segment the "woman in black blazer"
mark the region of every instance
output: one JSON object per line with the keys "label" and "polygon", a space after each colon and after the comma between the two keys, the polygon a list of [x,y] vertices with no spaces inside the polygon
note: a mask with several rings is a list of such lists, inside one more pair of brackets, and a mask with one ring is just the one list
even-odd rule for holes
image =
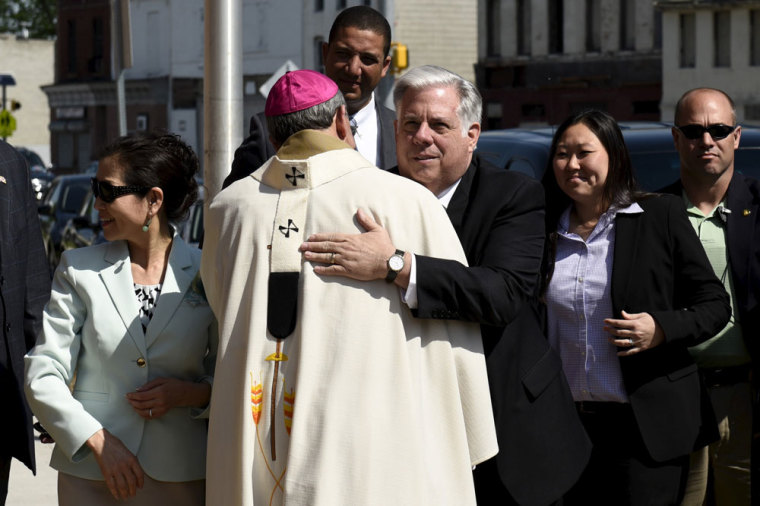
{"label": "woman in black blazer", "polygon": [[555,132],[544,182],[547,195],[547,229],[549,250],[544,274],[549,342],[559,351],[580,417],[594,445],[590,463],[579,481],[565,499],[565,504],[677,504],[681,498],[690,452],[717,438],[716,424],[688,348],[712,336],[724,326],[730,315],[729,298],[712,270],[678,198],[637,193],[631,163],[619,126],[610,115],[599,111],[587,111],[568,118]]}

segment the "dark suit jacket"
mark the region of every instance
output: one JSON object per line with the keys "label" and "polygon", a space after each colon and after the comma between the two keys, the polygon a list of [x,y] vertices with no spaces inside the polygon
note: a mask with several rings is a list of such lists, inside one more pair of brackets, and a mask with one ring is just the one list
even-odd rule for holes
{"label": "dark suit jacket", "polygon": [[375,104],[378,121],[378,129],[380,138],[379,142],[378,151],[380,154],[380,160],[379,169],[388,170],[397,165],[394,123],[396,116],[394,111],[386,107],[379,104],[376,99]]}
{"label": "dark suit jacket", "polygon": [[615,223],[615,239],[611,286],[613,312],[619,319],[621,310],[631,313],[649,312],[666,335],[664,343],[647,351],[620,359],[623,378],[633,411],[645,445],[651,457],[657,461],[663,461],[686,455],[719,437],[713,411],[697,373],[697,367],[686,348],[705,340],[717,333],[727,322],[730,316],[730,306],[727,294],[714,274],[698,238],[688,220],[681,200],[668,195],[659,195],[639,200],[644,213],[618,214]]}
{"label": "dark suit jacket", "polygon": [[[726,207],[733,212],[728,215],[726,224],[727,246],[736,299],[735,303],[746,346],[751,356],[754,371],[753,378],[756,385],[760,382],[760,326],[760,181],[747,177],[735,172],[729,184],[726,199]],[[682,197],[682,184],[680,180],[659,191]]]}
{"label": "dark suit jacket", "polygon": [[32,417],[23,393],[24,355],[34,344],[41,325],[41,312],[50,295],[50,272],[46,260],[37,213],[36,201],[33,197],[28,169],[22,157],[7,143],[0,141],[0,318],[3,340],[1,352],[4,356],[0,362],[0,390],[3,401],[3,414],[0,418],[0,433],[3,439],[0,449],[3,453],[17,458],[34,471],[35,465],[32,423]]}
{"label": "dark suit jacket", "polygon": [[[586,465],[590,452],[590,443],[579,421],[558,356],[548,345],[538,313],[537,286],[544,241],[544,191],[539,183],[521,174],[494,168],[476,156],[456,189],[447,211],[457,232],[471,268],[454,261],[417,256],[418,316],[429,318],[454,318],[481,323],[500,453],[495,457],[501,481],[515,500],[526,505],[546,504],[558,499],[575,483]],[[497,496],[493,504],[504,504]]]}
{"label": "dark suit jacket", "polygon": [[[235,152],[230,174],[224,179],[223,188],[227,187],[233,182],[248,176],[276,153],[269,140],[269,134],[265,116],[263,112],[251,116],[250,120],[249,135]],[[380,137],[380,142],[378,148],[380,155],[380,169],[387,170],[396,165],[395,138],[394,126],[395,112],[383,106],[376,100],[375,105],[378,122],[378,130]]]}

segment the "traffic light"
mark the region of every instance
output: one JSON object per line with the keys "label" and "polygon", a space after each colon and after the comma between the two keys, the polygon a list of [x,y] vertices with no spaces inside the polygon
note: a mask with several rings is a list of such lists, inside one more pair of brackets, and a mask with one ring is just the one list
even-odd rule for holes
{"label": "traffic light", "polygon": [[15,111],[21,108],[21,103],[16,100],[12,99],[11,102],[11,111]]}
{"label": "traffic light", "polygon": [[391,42],[391,72],[396,75],[409,66],[409,53],[408,48],[405,44],[397,42]]}

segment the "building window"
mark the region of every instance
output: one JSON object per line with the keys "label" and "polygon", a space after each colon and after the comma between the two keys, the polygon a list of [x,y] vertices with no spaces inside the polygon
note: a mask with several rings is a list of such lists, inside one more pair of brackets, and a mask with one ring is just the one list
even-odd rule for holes
{"label": "building window", "polygon": [[324,63],[322,57],[322,49],[324,41],[324,38],[320,36],[314,38],[313,48],[314,52],[314,68],[320,72],[324,72]]}
{"label": "building window", "polygon": [[750,11],[750,65],[755,66],[760,66],[760,9]]}
{"label": "building window", "polygon": [[607,103],[602,102],[587,101],[589,102],[574,102],[569,104],[570,112],[571,114],[575,114],[592,109],[597,109],[603,111],[608,111]]}
{"label": "building window", "polygon": [[324,0],[315,0],[315,6],[314,8],[315,12],[320,12],[324,10]]}
{"label": "building window", "polygon": [[653,115],[657,117],[660,115],[659,100],[642,100],[638,101],[633,101],[632,105],[633,107],[633,115]]}
{"label": "building window", "polygon": [[694,13],[680,14],[680,41],[679,46],[680,68],[691,68],[695,67],[695,59],[696,55],[695,46],[695,25],[696,17]]}
{"label": "building window", "polygon": [[136,120],[136,131],[147,131],[149,128],[149,117],[148,113],[142,113],[137,115]]}
{"label": "building window", "polygon": [[89,63],[89,71],[94,74],[103,74],[103,68],[104,42],[103,18],[97,17],[93,19],[93,36],[92,57]]}
{"label": "building window", "polygon": [[364,0],[363,3],[364,6],[371,6],[372,3],[371,0]]}
{"label": "building window", "polygon": [[73,18],[67,21],[67,72],[71,74],[76,74],[77,70],[77,54],[76,31],[76,22]]}
{"label": "building window", "polygon": [[531,4],[530,0],[517,0],[517,47],[517,51],[519,55],[529,55],[531,51],[531,32],[530,28],[531,24]]}
{"label": "building window", "polygon": [[501,22],[500,18],[501,4],[501,0],[488,0],[487,3],[487,56],[497,56],[501,55],[500,46]]}
{"label": "building window", "polygon": [[549,0],[548,5],[549,35],[549,52],[555,54],[561,54],[563,51],[563,0]]}
{"label": "building window", "polygon": [[601,0],[586,0],[586,52],[601,52]]}
{"label": "building window", "polygon": [[635,50],[635,0],[620,0],[620,50]]}
{"label": "building window", "polygon": [[714,47],[714,67],[730,67],[730,11],[726,10],[723,10],[714,12],[713,21]]}
{"label": "building window", "polygon": [[653,43],[655,49],[662,49],[662,11],[658,9],[654,13],[654,45]]}
{"label": "building window", "polygon": [[336,10],[341,10],[346,8],[347,7],[347,3],[346,0],[337,0],[336,3]]}

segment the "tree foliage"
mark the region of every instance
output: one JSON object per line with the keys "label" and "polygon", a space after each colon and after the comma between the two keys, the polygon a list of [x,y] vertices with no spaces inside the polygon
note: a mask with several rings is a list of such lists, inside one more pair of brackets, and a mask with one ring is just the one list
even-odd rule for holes
{"label": "tree foliage", "polygon": [[20,33],[25,28],[29,31],[29,38],[51,38],[56,36],[57,0],[0,0],[0,32]]}

